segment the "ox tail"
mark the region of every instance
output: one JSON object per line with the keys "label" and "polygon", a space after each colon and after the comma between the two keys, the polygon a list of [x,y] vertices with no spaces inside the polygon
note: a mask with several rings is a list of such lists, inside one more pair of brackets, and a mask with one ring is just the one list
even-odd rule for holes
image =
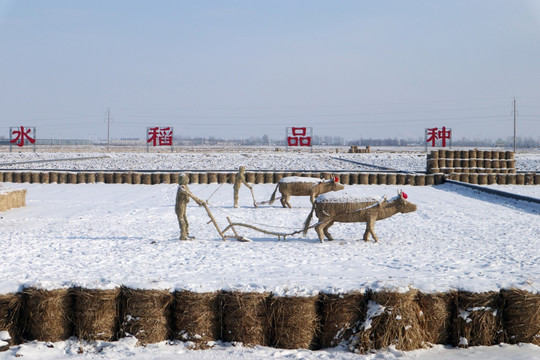
{"label": "ox tail", "polygon": [[313,213],[315,209],[315,204],[313,204],[312,207],[311,211],[306,219],[304,223],[303,235],[305,236],[306,235],[310,225],[311,220],[313,216]]}
{"label": "ox tail", "polygon": [[271,196],[270,201],[269,199],[269,204],[273,204],[274,200],[275,202],[276,194],[279,184],[279,181],[278,184],[277,184],[275,189]]}

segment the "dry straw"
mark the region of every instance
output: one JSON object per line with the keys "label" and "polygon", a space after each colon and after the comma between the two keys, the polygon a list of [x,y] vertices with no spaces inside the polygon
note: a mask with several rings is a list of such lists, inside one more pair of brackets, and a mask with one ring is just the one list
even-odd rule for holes
{"label": "dry straw", "polygon": [[387,347],[393,345],[399,350],[408,351],[424,347],[425,341],[425,319],[418,303],[416,300],[418,291],[410,291],[406,293],[390,292],[385,291],[376,293],[369,293],[369,299],[368,306],[366,310],[366,320],[362,326],[360,332],[356,334],[355,339],[352,345],[358,351],[362,353]]}
{"label": "dry straw", "polygon": [[270,302],[270,316],[272,323],[272,345],[278,348],[295,349],[307,349],[314,348],[317,331],[318,320],[317,313],[317,305],[318,297],[273,297]]}
{"label": "dry straw", "polygon": [[532,343],[540,346],[540,294],[534,294],[523,290],[515,289],[510,289],[506,290],[501,290],[503,300],[504,328],[505,328],[508,342],[512,344],[516,344],[521,342],[528,343]]}
{"label": "dry straw", "polygon": [[8,294],[4,295],[0,295],[0,331],[8,331],[12,339],[16,339],[16,330],[15,326],[19,312],[21,302],[19,297],[15,294]]}
{"label": "dry straw", "polygon": [[504,334],[502,326],[501,303],[499,293],[494,291],[482,293],[475,293],[460,291],[457,297],[457,311],[455,319],[453,345],[462,347],[475,346],[489,346],[498,344],[504,340]]}
{"label": "dry straw", "polygon": [[220,339],[221,324],[220,319],[220,306],[218,292],[208,293],[198,293],[187,291],[179,291],[174,294],[173,326],[175,333],[174,338],[184,341],[194,342],[194,348],[204,348],[208,346],[210,342],[215,341]]}
{"label": "dry straw", "polygon": [[170,327],[168,321],[170,316],[173,297],[169,291],[161,290],[145,290],[122,288],[122,296],[120,332],[122,336],[135,336],[141,344],[156,343],[169,339]]}
{"label": "dry straw", "polygon": [[454,311],[457,292],[453,291],[446,293],[435,293],[427,294],[419,292],[417,298],[422,312],[425,318],[426,328],[425,327],[426,337],[426,341],[433,344],[447,344],[451,341],[452,327],[452,320],[454,315]]}
{"label": "dry straw", "polygon": [[72,333],[71,311],[72,307],[72,297],[67,289],[61,289],[49,291],[35,288],[29,288],[24,290],[23,295],[23,303],[22,312],[24,325],[21,329],[23,338],[30,340],[35,340],[55,342],[64,340],[70,337]]}
{"label": "dry straw", "polygon": [[326,348],[338,346],[341,342],[348,340],[361,323],[365,316],[366,310],[364,293],[351,293],[349,294],[321,294],[320,299],[320,312],[321,316],[320,323],[320,348]]}
{"label": "dry straw", "polygon": [[72,288],[71,292],[74,298],[73,316],[74,330],[74,334],[80,339],[88,341],[96,340],[107,341],[111,341],[115,339],[118,331],[118,325],[117,321],[118,317],[119,293],[119,289],[109,290],[98,290],[78,288]]}
{"label": "dry straw", "polygon": [[268,302],[269,294],[265,293],[254,293],[226,292],[221,295],[223,314],[223,327],[222,340],[229,342],[241,342],[245,345],[251,346],[256,345],[261,345],[266,346],[270,345],[269,338],[270,326],[268,314]]}

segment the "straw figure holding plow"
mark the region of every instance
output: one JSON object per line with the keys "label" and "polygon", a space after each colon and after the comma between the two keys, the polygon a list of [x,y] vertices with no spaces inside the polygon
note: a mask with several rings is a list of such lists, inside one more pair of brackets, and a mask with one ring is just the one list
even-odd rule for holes
{"label": "straw figure holding plow", "polygon": [[239,195],[239,191],[242,184],[243,184],[250,189],[253,199],[254,206],[257,207],[253,192],[253,187],[247,183],[246,179],[245,178],[245,166],[239,166],[239,171],[236,175],[234,186],[234,208],[238,208]]}
{"label": "straw figure holding plow", "polygon": [[189,181],[187,175],[181,174],[179,181],[179,186],[177,192],[176,199],[175,210],[179,223],[181,233],[180,236],[180,240],[187,240],[194,239],[194,236],[189,236],[189,225],[186,214],[187,204],[191,198],[200,206],[204,207],[213,224],[224,241],[225,237],[214,218],[206,202],[192,194],[187,185]]}

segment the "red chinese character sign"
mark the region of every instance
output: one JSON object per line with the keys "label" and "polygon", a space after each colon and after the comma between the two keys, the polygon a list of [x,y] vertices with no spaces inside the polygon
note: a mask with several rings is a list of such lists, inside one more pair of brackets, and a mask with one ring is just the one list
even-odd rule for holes
{"label": "red chinese character sign", "polygon": [[447,128],[443,126],[442,128],[425,128],[426,150],[429,143],[432,147],[440,146],[445,148],[448,142],[451,147],[452,132],[452,128]]}
{"label": "red chinese character sign", "polygon": [[155,147],[158,146],[170,146],[172,152],[173,148],[173,127],[147,127],[147,150],[150,145]]}
{"label": "red chinese character sign", "polygon": [[21,126],[19,127],[10,127],[10,153],[12,150],[12,145],[14,144],[19,147],[23,147],[25,145],[32,144],[35,152],[36,134],[36,127],[27,127]]}
{"label": "red chinese character sign", "polygon": [[291,127],[287,129],[287,145],[290,147],[294,147],[298,146],[303,147],[312,147],[312,127]]}

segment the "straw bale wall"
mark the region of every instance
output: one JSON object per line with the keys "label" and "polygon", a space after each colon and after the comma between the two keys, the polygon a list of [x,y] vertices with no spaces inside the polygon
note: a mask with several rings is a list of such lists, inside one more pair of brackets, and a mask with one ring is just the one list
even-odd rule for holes
{"label": "straw bale wall", "polygon": [[446,174],[459,173],[495,173],[499,174],[516,173],[515,160],[515,154],[511,151],[502,151],[496,150],[490,151],[486,151],[474,149],[470,150],[443,150],[435,150],[430,153],[427,158],[427,167],[426,169],[428,173],[442,173]]}
{"label": "straw bale wall", "polygon": [[[402,173],[380,172],[375,173],[355,172],[334,174],[323,172],[269,172],[265,171],[245,173],[247,181],[254,184],[265,184],[276,183],[283,178],[289,176],[296,176],[329,179],[337,176],[343,185],[405,185],[424,186],[437,185],[443,183],[445,178],[482,185],[495,184],[540,185],[540,173],[529,172],[525,173],[505,172],[477,172],[468,168],[455,168],[452,172],[445,174],[438,168],[429,170],[436,173]],[[180,173],[97,172],[82,172],[78,173],[68,172],[19,172],[8,171],[0,173],[0,178],[3,182],[24,183],[56,183],[61,184],[94,183],[117,184],[143,184],[147,185],[160,184],[178,184]],[[213,184],[234,183],[237,173],[219,172],[188,172],[189,184]]]}
{"label": "straw bale wall", "polygon": [[8,210],[13,208],[22,207],[26,205],[26,189],[18,189],[14,190],[0,191],[0,212]]}
{"label": "straw bale wall", "polygon": [[49,290],[27,288],[18,293],[0,295],[0,331],[8,331],[14,344],[35,340],[56,342],[75,336],[85,340],[112,341],[122,337],[133,336],[142,344],[161,342],[168,339],[187,341],[187,346],[196,349],[204,349],[216,341],[239,342],[249,346],[260,345],[289,349],[304,348],[313,350],[343,345],[355,352],[363,353],[393,345],[400,350],[412,350],[435,344],[447,344],[461,347],[494,345],[501,342],[540,344],[540,294],[516,289],[506,289],[483,293],[460,291],[430,294],[412,290],[405,293],[388,291],[340,294],[324,294],[308,297],[279,297],[269,293],[250,293],[223,291],[211,293],[195,293],[187,291],[139,290],[122,287],[110,290],[99,290],[78,288]]}

